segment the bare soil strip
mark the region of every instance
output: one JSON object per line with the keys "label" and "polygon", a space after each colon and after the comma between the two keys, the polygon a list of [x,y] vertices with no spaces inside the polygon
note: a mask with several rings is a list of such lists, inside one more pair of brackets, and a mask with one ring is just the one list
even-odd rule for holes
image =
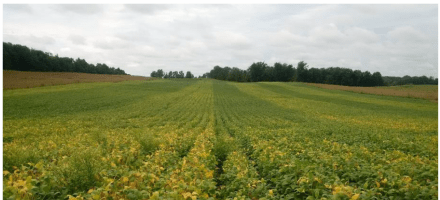
{"label": "bare soil strip", "polygon": [[3,89],[6,90],[10,89],[29,88],[46,86],[59,85],[78,83],[99,82],[118,82],[130,80],[149,80],[150,78],[140,76],[122,75],[93,74],[82,73],[64,72],[29,72],[17,71],[3,70]]}
{"label": "bare soil strip", "polygon": [[406,97],[426,99],[436,103],[438,103],[438,86],[436,85],[399,86],[381,87],[355,87],[349,86],[331,85],[327,84],[307,83],[307,85],[328,89],[335,90],[352,91],[352,92],[372,94],[390,96],[395,96]]}

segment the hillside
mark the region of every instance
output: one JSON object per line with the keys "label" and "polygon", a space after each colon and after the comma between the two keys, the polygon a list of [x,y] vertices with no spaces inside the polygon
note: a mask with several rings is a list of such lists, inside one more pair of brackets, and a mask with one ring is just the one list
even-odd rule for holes
{"label": "hillside", "polygon": [[19,71],[3,70],[3,89],[5,90],[9,89],[28,88],[56,85],[60,85],[77,83],[102,82],[118,82],[132,80],[148,80],[148,77],[125,75],[116,75],[94,74],[83,73],[65,72],[27,72]]}
{"label": "hillside", "polygon": [[11,90],[4,90],[3,105],[3,197],[13,199],[19,195],[24,199],[74,199],[141,199],[343,199],[436,199],[438,195],[438,105],[422,99],[374,95],[319,88],[302,83],[280,82],[238,83],[208,79],[160,79],[152,81],[127,81],[116,83],[71,84],[59,86]]}

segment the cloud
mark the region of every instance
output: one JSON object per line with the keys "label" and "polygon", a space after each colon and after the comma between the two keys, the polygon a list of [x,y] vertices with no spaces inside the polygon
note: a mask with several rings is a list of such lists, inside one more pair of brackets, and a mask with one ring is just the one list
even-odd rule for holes
{"label": "cloud", "polygon": [[415,28],[408,26],[404,26],[406,27],[399,27],[389,32],[388,33],[387,35],[391,41],[406,43],[414,43],[419,44],[427,41],[428,37],[427,39],[426,35],[419,31],[414,29]]}
{"label": "cloud", "polygon": [[105,50],[122,49],[129,48],[130,46],[129,42],[125,41],[122,40],[116,37],[106,37],[104,38],[100,38],[95,40],[95,42],[93,42],[94,47],[99,48]]}
{"label": "cloud", "polygon": [[154,70],[161,68],[165,71],[191,70],[195,75],[200,75],[211,70],[214,65],[236,67],[246,70],[252,62],[263,61],[271,65],[275,62],[294,64],[302,60],[317,68],[336,66],[362,70],[377,71],[389,76],[418,75],[438,75],[438,5],[162,5],[158,4],[130,5],[19,5],[5,4],[4,9],[4,24],[3,35],[4,41],[25,45],[31,48],[49,51],[64,57],[82,58],[91,63],[111,63],[112,67],[120,67],[130,74],[147,76]]}
{"label": "cloud", "polygon": [[76,4],[59,4],[61,5],[56,5],[54,6],[55,10],[56,10],[62,13],[67,12],[71,12],[79,14],[84,14],[88,15],[95,14],[99,13],[103,11],[103,7],[101,5],[91,4],[84,5]]}
{"label": "cloud", "polygon": [[150,34],[149,30],[145,27],[138,27],[134,30],[125,30],[115,34],[115,36],[121,39],[129,41],[148,41],[150,36]]}
{"label": "cloud", "polygon": [[277,32],[270,34],[269,39],[269,44],[270,44],[276,47],[291,47],[295,45],[298,46],[304,44],[308,45],[311,42],[307,41],[310,39],[308,37],[300,36],[302,35],[294,34],[292,33],[287,30],[281,30]]}
{"label": "cloud", "polygon": [[74,44],[83,45],[87,44],[85,43],[86,39],[83,36],[77,35],[71,35],[67,38]]}
{"label": "cloud", "polygon": [[136,12],[138,13],[151,15],[161,11],[167,10],[171,8],[172,6],[173,5],[159,4],[126,4],[128,5],[124,5],[127,10]]}
{"label": "cloud", "polygon": [[226,31],[224,32],[214,33],[215,40],[215,46],[218,48],[239,49],[247,49],[251,47],[252,45],[251,41],[244,35],[240,33]]}
{"label": "cloud", "polygon": [[310,36],[313,41],[317,43],[332,44],[342,44],[345,42],[344,40],[346,36],[339,30],[335,24],[331,23],[326,25],[313,28],[310,32]]}
{"label": "cloud", "polygon": [[348,29],[343,32],[347,35],[348,40],[353,43],[354,42],[359,42],[368,44],[380,42],[380,38],[377,34],[372,31],[364,29],[357,27],[352,27]]}
{"label": "cloud", "polygon": [[23,4],[5,4],[3,5],[6,11],[6,9],[11,10],[13,10],[15,12],[21,12],[28,13],[32,13],[32,9],[29,5]]}
{"label": "cloud", "polygon": [[40,46],[56,44],[56,40],[54,38],[47,36],[24,35],[18,35],[4,34],[3,37],[4,41],[7,42],[15,43],[25,45],[30,45],[29,48],[37,48],[33,46],[35,46],[42,47]]}

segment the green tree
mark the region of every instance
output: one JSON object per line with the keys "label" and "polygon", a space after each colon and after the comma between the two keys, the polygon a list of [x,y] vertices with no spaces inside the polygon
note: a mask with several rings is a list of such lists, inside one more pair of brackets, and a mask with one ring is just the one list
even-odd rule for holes
{"label": "green tree", "polygon": [[308,72],[307,69],[308,65],[304,61],[300,61],[297,66],[297,81],[303,82],[307,82],[308,76],[307,77]]}
{"label": "green tree", "polygon": [[263,80],[265,75],[264,75],[267,64],[263,62],[256,62],[258,63],[253,63],[248,69],[248,70],[250,77],[250,81],[254,82],[258,82]]}
{"label": "green tree", "polygon": [[382,76],[380,72],[375,72],[372,74],[372,78],[374,82],[374,86],[383,86],[384,84],[384,82]]}
{"label": "green tree", "polygon": [[194,75],[189,71],[187,71],[185,78],[194,78]]}
{"label": "green tree", "polygon": [[162,69],[158,69],[157,72],[156,76],[157,75],[156,77],[162,78],[164,75],[164,73]]}

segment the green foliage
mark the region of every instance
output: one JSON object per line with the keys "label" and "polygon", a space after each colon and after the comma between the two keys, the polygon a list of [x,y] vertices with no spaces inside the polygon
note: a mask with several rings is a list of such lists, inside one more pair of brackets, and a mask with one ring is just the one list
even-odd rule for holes
{"label": "green foliage", "polygon": [[154,152],[159,147],[160,141],[154,138],[154,136],[148,133],[138,133],[136,136],[136,141],[138,141],[141,147],[141,153],[144,154],[150,154]]}
{"label": "green foliage", "polygon": [[99,164],[99,159],[98,155],[95,151],[91,150],[87,150],[73,154],[69,157],[62,161],[62,162],[66,164],[65,167],[59,169],[61,174],[62,179],[65,181],[67,191],[71,194],[79,191],[84,192],[93,187],[96,186],[98,179],[95,177],[103,166]]}
{"label": "green foliage", "polygon": [[194,78],[194,75],[189,71],[188,70],[185,76],[185,78]]}
{"label": "green foliage", "polygon": [[404,199],[437,199],[438,171],[438,105],[425,100],[363,94],[312,87],[302,83],[263,82],[257,83],[238,83],[205,79],[159,79],[148,82],[133,81],[118,83],[103,83],[81,84],[4,91],[3,160],[3,195],[5,199],[186,199]]}
{"label": "green foliage", "polygon": [[272,67],[263,62],[252,63],[252,65],[246,70],[242,70],[235,67],[233,68],[216,66],[205,76],[220,80],[225,80],[239,82],[259,82],[263,81],[268,82],[286,82],[293,81],[330,84],[353,86],[384,86],[384,81],[380,73],[376,72],[371,75],[369,71],[362,72],[358,70],[353,71],[353,70],[347,68],[333,67],[317,69],[318,68],[312,68],[308,69],[309,66],[304,61],[300,61],[295,69],[292,65],[277,63]]}
{"label": "green foliage", "polygon": [[125,71],[118,68],[109,67],[105,64],[98,63],[96,66],[92,64],[88,64],[84,59],[77,58],[76,60],[72,58],[64,57],[58,57],[58,55],[53,56],[51,53],[45,52],[39,50],[29,49],[28,47],[16,44],[7,43],[3,42],[3,69],[6,70],[31,71],[56,72],[80,72],[84,73],[105,74],[119,74],[126,75]]}
{"label": "green foliage", "polygon": [[214,144],[213,152],[217,159],[217,161],[222,162],[226,160],[226,158],[229,154],[232,151],[236,148],[230,140],[226,135],[219,135],[221,136],[217,136],[215,141]]}
{"label": "green foliage", "polygon": [[438,85],[438,78],[433,79],[435,78],[432,76],[429,77],[429,78],[426,76],[419,76],[421,77],[413,76],[414,77],[408,76],[400,77],[384,76],[383,79],[384,85],[392,86],[397,85],[406,85],[410,84],[415,85]]}

